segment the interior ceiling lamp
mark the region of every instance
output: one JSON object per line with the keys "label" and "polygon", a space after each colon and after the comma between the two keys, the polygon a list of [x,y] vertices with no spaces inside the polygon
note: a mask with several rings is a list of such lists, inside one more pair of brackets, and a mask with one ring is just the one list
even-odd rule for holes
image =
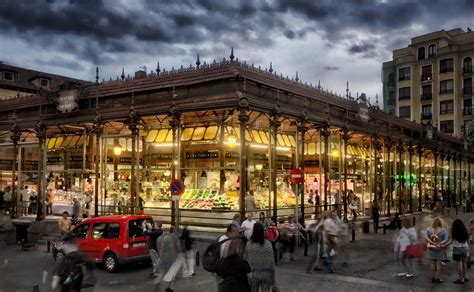
{"label": "interior ceiling lamp", "polygon": [[232,134],[230,134],[229,136],[228,134],[227,141],[227,145],[230,147],[235,147],[237,144],[237,137]]}
{"label": "interior ceiling lamp", "polygon": [[332,149],[331,154],[331,156],[336,157],[340,156],[339,155],[339,151],[336,149]]}
{"label": "interior ceiling lamp", "polygon": [[205,171],[203,170],[200,176],[201,177],[207,177],[207,175]]}
{"label": "interior ceiling lamp", "polygon": [[163,176],[169,177],[171,174],[170,170],[165,170],[163,174],[165,175]]}
{"label": "interior ceiling lamp", "polygon": [[263,168],[263,164],[256,164],[255,166],[256,170],[261,171]]}
{"label": "interior ceiling lamp", "polygon": [[119,156],[121,155],[122,151],[122,146],[119,144],[115,144],[114,149],[113,147],[114,155]]}

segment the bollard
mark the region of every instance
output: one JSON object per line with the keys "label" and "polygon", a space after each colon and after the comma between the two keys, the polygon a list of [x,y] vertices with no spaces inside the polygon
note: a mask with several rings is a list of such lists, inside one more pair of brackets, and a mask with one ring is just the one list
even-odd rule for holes
{"label": "bollard", "polygon": [[352,229],[352,241],[351,239],[352,242],[355,241],[355,229]]}
{"label": "bollard", "polygon": [[416,224],[416,218],[414,215],[413,220],[413,226],[417,225]]}
{"label": "bollard", "polygon": [[385,236],[386,232],[386,224],[383,224],[383,233]]}
{"label": "bollard", "polygon": [[33,292],[39,292],[40,290],[39,289],[39,285],[34,285],[33,288]]}
{"label": "bollard", "polygon": [[200,266],[200,256],[199,251],[196,251],[196,257],[195,262],[196,260],[196,266]]}
{"label": "bollard", "polygon": [[49,253],[51,250],[51,243],[48,239],[47,244],[47,252]]}

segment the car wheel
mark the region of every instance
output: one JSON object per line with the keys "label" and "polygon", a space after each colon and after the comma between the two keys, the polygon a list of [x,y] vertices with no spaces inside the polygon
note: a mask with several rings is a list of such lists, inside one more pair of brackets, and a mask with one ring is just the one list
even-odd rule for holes
{"label": "car wheel", "polygon": [[115,254],[111,253],[107,253],[104,258],[104,266],[107,272],[116,272],[118,269],[119,265],[118,260]]}
{"label": "car wheel", "polygon": [[54,257],[55,260],[58,261],[59,261],[65,257],[65,256],[64,252],[59,250],[60,251],[57,251]]}

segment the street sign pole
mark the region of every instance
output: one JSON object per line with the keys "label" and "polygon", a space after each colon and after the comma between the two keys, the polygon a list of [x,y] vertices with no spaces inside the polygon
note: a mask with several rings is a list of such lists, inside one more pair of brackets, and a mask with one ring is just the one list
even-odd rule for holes
{"label": "street sign pole", "polygon": [[[295,219],[297,224],[298,222],[298,203],[299,195],[298,197],[299,191],[299,184],[296,184],[295,201]],[[299,244],[299,230],[298,233],[296,236],[296,246],[300,245]]]}
{"label": "street sign pole", "polygon": [[[298,217],[298,213],[299,185],[304,183],[304,172],[300,169],[297,168],[292,170],[289,175],[290,180],[294,187],[295,197],[295,219],[298,224],[299,222]],[[299,231],[296,237],[296,244],[299,244]]]}
{"label": "street sign pole", "polygon": [[177,179],[173,179],[171,182],[170,187],[170,192],[172,200],[173,201],[175,202],[175,206],[174,213],[175,215],[173,219],[172,217],[172,224],[174,224],[174,229],[176,234],[178,234],[178,227],[179,219],[178,221],[179,215],[179,205],[180,195],[184,192],[185,186],[183,182],[181,180]]}

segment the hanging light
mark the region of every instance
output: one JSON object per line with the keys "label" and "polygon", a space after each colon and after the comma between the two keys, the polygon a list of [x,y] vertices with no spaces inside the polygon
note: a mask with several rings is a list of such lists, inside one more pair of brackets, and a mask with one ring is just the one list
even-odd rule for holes
{"label": "hanging light", "polygon": [[169,170],[165,170],[163,174],[165,175],[163,176],[169,177],[171,175],[171,171]]}
{"label": "hanging light", "polygon": [[205,171],[203,170],[200,176],[201,177],[207,177],[207,175]]}
{"label": "hanging light", "polygon": [[256,164],[255,166],[256,170],[261,171],[263,168],[263,164]]}
{"label": "hanging light", "polygon": [[115,144],[114,148],[113,149],[114,155],[119,156],[121,155],[122,151],[122,146],[119,144]]}
{"label": "hanging light", "polygon": [[227,138],[227,145],[230,147],[235,147],[237,144],[237,137],[232,134],[230,134]]}
{"label": "hanging light", "polygon": [[317,177],[315,177],[313,182],[316,183],[318,183],[318,181]]}

